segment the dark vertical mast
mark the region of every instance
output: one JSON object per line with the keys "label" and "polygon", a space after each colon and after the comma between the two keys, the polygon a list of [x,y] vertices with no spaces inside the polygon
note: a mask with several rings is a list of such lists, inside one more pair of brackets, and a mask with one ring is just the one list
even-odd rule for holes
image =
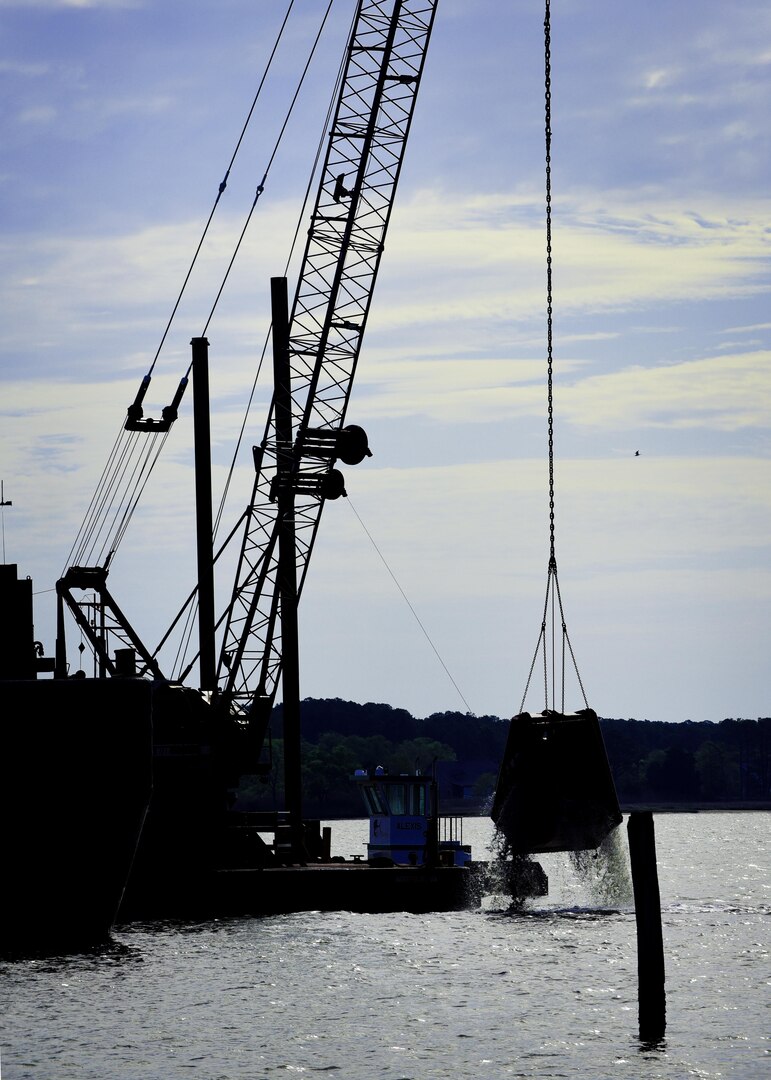
{"label": "dark vertical mast", "polygon": [[199,665],[200,688],[213,692],[216,687],[216,666],[214,632],[214,603],[212,495],[209,381],[208,372],[208,340],[204,337],[192,339],[193,408],[194,420],[196,495],[197,569],[198,577]]}
{"label": "dark vertical mast", "polygon": [[271,289],[275,425],[277,454],[276,493],[278,508],[278,580],[280,600],[281,628],[285,792],[286,808],[290,815],[294,859],[303,859],[300,702],[299,687],[299,654],[297,608],[297,567],[293,462],[293,434],[289,350],[289,324],[287,282],[285,277],[271,278]]}

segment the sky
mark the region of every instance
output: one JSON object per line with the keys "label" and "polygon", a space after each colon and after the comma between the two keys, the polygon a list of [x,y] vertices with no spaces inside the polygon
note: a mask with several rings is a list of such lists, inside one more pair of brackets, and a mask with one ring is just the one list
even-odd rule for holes
{"label": "sky", "polygon": [[[552,13],[555,537],[560,586],[567,626],[588,703],[602,716],[681,722],[768,715],[771,710],[768,646],[771,623],[771,306],[771,195],[771,8],[753,0],[650,0],[646,4],[553,0]],[[510,717],[519,710],[541,625],[549,555],[544,188],[543,5],[529,0],[441,0],[348,415],[367,430],[374,457],[345,472],[349,498],[326,506],[300,610],[302,696],[388,702],[422,716],[448,709]],[[123,417],[154,356],[285,13],[286,1],[0,0],[0,296],[0,478],[4,483],[3,557],[34,579],[36,636],[54,653],[54,581],[60,576]],[[210,325],[214,486],[223,484],[268,329],[269,277],[282,272],[353,10],[352,0],[336,0],[228,286]],[[202,254],[155,370],[146,412],[154,414],[173,397],[261,178],[325,4],[298,0]],[[155,645],[190,589],[194,569],[192,437],[188,399],[110,572],[110,589],[145,642]],[[248,500],[253,475],[250,446],[262,436],[271,386],[260,376],[224,520],[228,529]],[[543,678],[537,667],[525,707],[544,708]],[[578,684],[567,680],[566,709],[583,706]],[[216,583],[223,604],[232,581],[223,566]],[[76,666],[78,637],[71,625],[67,643]]]}

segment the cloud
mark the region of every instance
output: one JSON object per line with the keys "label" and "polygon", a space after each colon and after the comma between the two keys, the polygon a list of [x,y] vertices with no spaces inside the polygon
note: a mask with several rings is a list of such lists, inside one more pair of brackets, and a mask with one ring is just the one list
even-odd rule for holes
{"label": "cloud", "polygon": [[50,126],[57,120],[58,112],[54,106],[46,105],[38,105],[29,107],[21,110],[18,115],[17,120],[23,126]]}
{"label": "cloud", "polygon": [[[601,320],[614,312],[652,312],[659,321],[665,305],[760,295],[768,280],[764,202],[743,203],[741,216],[728,217],[710,203],[685,211],[651,196],[633,208],[631,198],[608,194],[602,205],[578,192],[563,208],[555,255],[555,304],[566,332],[557,337],[559,420],[586,431],[658,428],[733,431],[766,427],[771,401],[768,352],[743,348],[706,359],[716,346],[703,347],[702,358],[677,359],[657,346],[627,357],[626,330]],[[357,417],[386,419],[420,414],[440,423],[463,424],[543,415],[545,345],[543,243],[537,203],[525,194],[448,199],[423,189],[399,206],[389,241],[356,387]],[[200,225],[186,221],[123,233],[7,239],[0,287],[7,316],[4,330],[5,380],[22,371],[35,380],[108,381],[146,372],[198,238]],[[295,209],[286,202],[257,220],[209,333],[218,393],[233,413],[245,402],[268,324],[267,283],[291,231]],[[188,363],[190,337],[199,334],[242,223],[230,208],[217,218],[161,360],[153,390],[166,401]],[[673,334],[675,327],[653,321],[643,332]],[[594,316],[595,326],[584,331],[577,317]]]}
{"label": "cloud", "polygon": [[[523,412],[539,416],[544,410],[545,363],[542,359],[507,360],[465,356],[461,357],[398,360],[372,357],[363,365],[357,379],[356,412],[359,419],[410,416],[420,415],[440,422],[461,424],[515,417]],[[569,362],[566,367],[571,370],[576,366]]]}
{"label": "cloud", "polygon": [[643,84],[646,90],[652,90],[670,84],[676,76],[674,70],[661,68],[647,72],[643,76]]}
{"label": "cloud", "polygon": [[736,326],[726,327],[718,332],[724,334],[754,333],[758,331],[771,329],[771,323],[766,322],[756,323],[744,326]]}
{"label": "cloud", "polygon": [[81,120],[87,117],[91,124],[87,135],[92,136],[96,130],[125,116],[145,118],[169,113],[178,103],[171,94],[159,91],[142,94],[133,93],[118,97],[85,98],[79,103],[77,114]]}
{"label": "cloud", "polygon": [[[80,378],[89,370],[99,379],[118,377],[143,353],[142,366],[148,365],[176,300],[203,228],[196,220],[147,227],[131,233],[112,232],[71,236],[16,235],[0,243],[0,296],[9,315],[3,347],[8,359],[4,374],[13,374],[13,355],[35,355],[35,369],[25,368],[30,376],[45,379],[52,365],[59,366],[68,355],[75,360]],[[265,312],[269,293],[268,279],[276,264],[273,252],[286,250],[287,221],[281,213],[257,217],[239,258],[222,309],[229,312],[226,323],[216,315],[214,325],[226,338],[228,347],[240,340],[239,353],[263,338],[268,321],[259,322],[260,309]],[[201,332],[232,254],[243,220],[233,215],[218,218],[185,292],[166,355],[188,355],[190,338]],[[243,295],[247,280],[250,296]],[[255,276],[254,265],[264,267]]]}
{"label": "cloud", "polygon": [[757,351],[748,353],[696,360],[668,366],[635,367],[602,375],[591,375],[560,391],[559,408],[561,416],[577,426],[608,430],[651,427],[674,428],[706,428],[714,432],[727,432],[750,428],[766,429],[771,415],[771,351]]}
{"label": "cloud", "polygon": [[36,8],[53,10],[68,9],[132,9],[144,6],[143,0],[0,0],[0,8],[6,8],[10,9],[19,8],[23,9]]}
{"label": "cloud", "polygon": [[[715,433],[767,428],[771,411],[771,352],[759,351],[659,366],[634,366],[598,374],[586,373],[587,362],[561,356],[554,388],[559,423],[602,433],[659,428],[672,430],[703,428]],[[438,422],[464,425],[529,417],[542,418],[545,410],[545,360],[510,360],[466,357],[428,360],[374,360],[362,366],[357,385],[357,416],[361,419],[421,415]]]}
{"label": "cloud", "polygon": [[[767,201],[743,201],[740,213],[727,218],[725,209],[708,200],[687,210],[652,193],[607,193],[599,203],[596,194],[576,192],[560,198],[555,207],[554,270],[555,303],[559,312],[625,310],[645,304],[754,294],[768,285]],[[545,259],[542,211],[537,199],[503,194],[452,200],[445,193],[423,191],[398,208],[388,246],[388,277],[413,286],[375,317],[394,322],[489,320],[525,317],[543,309],[545,290]]]}
{"label": "cloud", "polygon": [[[15,60],[0,60],[0,74],[27,77],[39,77],[47,75],[50,70],[50,66],[44,62],[26,62]],[[0,0],[0,7],[3,6],[2,0]]]}
{"label": "cloud", "polygon": [[[768,284],[767,204],[763,201],[747,201],[730,218],[709,202],[687,211],[658,199],[608,193],[599,205],[594,197],[577,193],[558,204],[554,251],[555,303],[558,314],[628,310],[656,304],[758,295]],[[511,339],[510,321],[542,320],[545,291],[544,240],[539,202],[528,196],[503,194],[460,198],[423,190],[400,204],[395,214],[371,322],[374,333],[401,333],[427,323],[454,342],[480,337],[476,324],[485,323],[486,346],[501,352],[502,341]],[[16,235],[3,244],[5,268],[1,283],[5,309],[12,314],[5,331],[7,346],[49,339],[51,331],[98,337],[105,332],[162,322],[163,295],[169,308],[199,237],[200,223],[186,221],[164,225],[149,225],[132,233],[65,236]],[[238,263],[258,268],[250,280],[266,280],[283,260],[296,207],[276,203],[257,222]],[[219,215],[189,293],[203,309],[218,285],[243,218],[230,210]]]}
{"label": "cloud", "polygon": [[[728,349],[730,343],[721,341],[716,348],[726,355],[675,361],[655,343],[643,347],[644,362],[632,363],[626,356],[626,337],[640,338],[640,328],[613,333],[566,336],[557,339],[556,390],[560,420],[588,430],[605,431],[645,428],[699,428],[725,432],[766,428],[771,414],[771,353],[761,348]],[[408,358],[395,358],[389,333],[399,321],[399,314],[389,307],[382,332],[377,314],[374,318],[375,342],[370,344],[358,377],[357,404],[360,415],[381,416],[425,415],[437,421],[463,423],[542,415],[544,406],[545,342],[534,356],[532,339],[523,346],[512,334],[510,357],[479,355],[479,334],[464,334],[458,323],[480,319],[471,301],[456,313],[456,329],[448,312],[443,336],[436,335],[436,314],[432,316],[432,340],[407,348]],[[675,328],[651,327],[648,334],[675,333]],[[591,308],[611,301],[602,291],[599,300],[586,303]],[[592,342],[606,343],[602,353],[592,357]],[[658,279],[651,275],[650,286],[669,278],[665,273]],[[730,287],[723,278],[716,285],[718,291]],[[580,308],[579,297],[571,293],[571,303]],[[583,343],[582,356],[573,352],[578,343]],[[493,337],[500,350],[500,331]],[[413,313],[399,313],[405,322]],[[711,270],[701,268],[707,280]],[[761,323],[747,329],[762,329]]]}
{"label": "cloud", "polygon": [[[771,528],[771,487],[767,484],[768,464],[763,458],[724,458],[638,459],[631,456],[623,460],[603,458],[556,462],[556,525],[558,558],[575,590],[589,593],[598,575],[636,581],[631,591],[643,596],[648,581],[690,572],[707,585],[716,566],[746,568],[763,564]],[[357,510],[401,582],[424,597],[439,598],[451,580],[453,594],[471,597],[525,589],[530,596],[540,592],[548,555],[548,488],[544,461],[494,460],[472,465],[396,468],[363,467],[348,484]],[[320,589],[368,590],[369,564],[355,565],[349,555],[360,528],[340,506],[326,511],[324,528],[325,564],[337,567]],[[377,591],[388,591],[385,577]]]}

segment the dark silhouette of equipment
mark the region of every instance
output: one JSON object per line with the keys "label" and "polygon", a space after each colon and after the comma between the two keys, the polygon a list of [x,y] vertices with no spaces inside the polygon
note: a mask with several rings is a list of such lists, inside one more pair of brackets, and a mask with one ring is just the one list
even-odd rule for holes
{"label": "dark silhouette of equipment", "polygon": [[[547,402],[550,542],[546,594],[540,631],[519,713],[512,720],[491,815],[513,854],[595,849],[622,819],[596,712],[589,708],[567,628],[558,576],[555,539],[552,244],[550,4],[546,0],[544,26],[545,62],[545,100],[547,343]],[[542,649],[546,706],[541,714],[526,713],[523,708],[538,655]],[[571,714],[565,712],[565,666],[569,655],[586,707]],[[562,626],[561,662],[556,639],[556,626]],[[561,701],[561,712],[548,707],[550,687],[553,702]]]}
{"label": "dark silhouette of equipment", "polygon": [[598,847],[609,832],[621,823],[622,817],[596,713],[588,707],[570,715],[547,710],[540,714],[522,713],[512,719],[506,748],[498,780],[491,816],[514,854],[525,854],[592,849]]}
{"label": "dark silhouette of equipment", "polygon": [[[211,494],[208,474],[209,438],[202,401],[208,401],[207,338],[194,338],[192,372],[196,435],[198,583],[190,598],[199,604],[199,691],[181,692],[195,661],[174,677],[158,657],[181,613],[155,650],[148,649],[106,587],[113,546],[102,566],[71,565],[58,584],[57,678],[67,677],[63,610],[68,607],[97,658],[100,676],[120,674],[110,652],[127,656],[138,676],[154,677],[155,787],[148,821],[123,910],[144,915],[166,888],[173,910],[197,891],[211,866],[278,862],[287,852],[269,851],[248,829],[230,829],[229,801],[241,775],[270,772],[272,709],[280,679],[286,678],[287,634],[300,597],[325,503],[345,496],[345,480],[336,463],[355,466],[371,455],[365,430],[348,422],[347,411],[433,25],[437,0],[358,0],[341,72],[294,297],[281,321],[283,361],[262,437],[253,448],[254,483],[247,507],[222,549],[240,532],[232,592],[219,619],[214,612]],[[282,724],[286,800],[293,858],[305,858],[309,843],[302,837],[299,711],[284,709]],[[149,373],[128,411],[125,428],[132,438],[162,444],[177,416],[187,376],[159,420],[143,415]],[[242,840],[256,849],[227,858],[226,845]],[[108,481],[94,502],[101,516],[112,489]],[[115,530],[121,536],[129,517],[128,510]]]}

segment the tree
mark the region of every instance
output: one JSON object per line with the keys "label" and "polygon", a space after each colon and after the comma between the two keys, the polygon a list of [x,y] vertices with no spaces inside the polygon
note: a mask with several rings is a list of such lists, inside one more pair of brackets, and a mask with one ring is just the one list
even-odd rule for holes
{"label": "tree", "polygon": [[712,740],[707,740],[701,744],[694,757],[696,771],[698,775],[700,792],[701,797],[708,801],[716,801],[731,793],[732,784],[731,780],[735,779],[737,771],[724,749]]}
{"label": "tree", "polygon": [[651,792],[655,797],[676,801],[683,800],[691,800],[698,794],[698,779],[694,764],[693,755],[680,746],[676,745],[664,750],[655,750],[648,757],[645,768],[645,776]]}

